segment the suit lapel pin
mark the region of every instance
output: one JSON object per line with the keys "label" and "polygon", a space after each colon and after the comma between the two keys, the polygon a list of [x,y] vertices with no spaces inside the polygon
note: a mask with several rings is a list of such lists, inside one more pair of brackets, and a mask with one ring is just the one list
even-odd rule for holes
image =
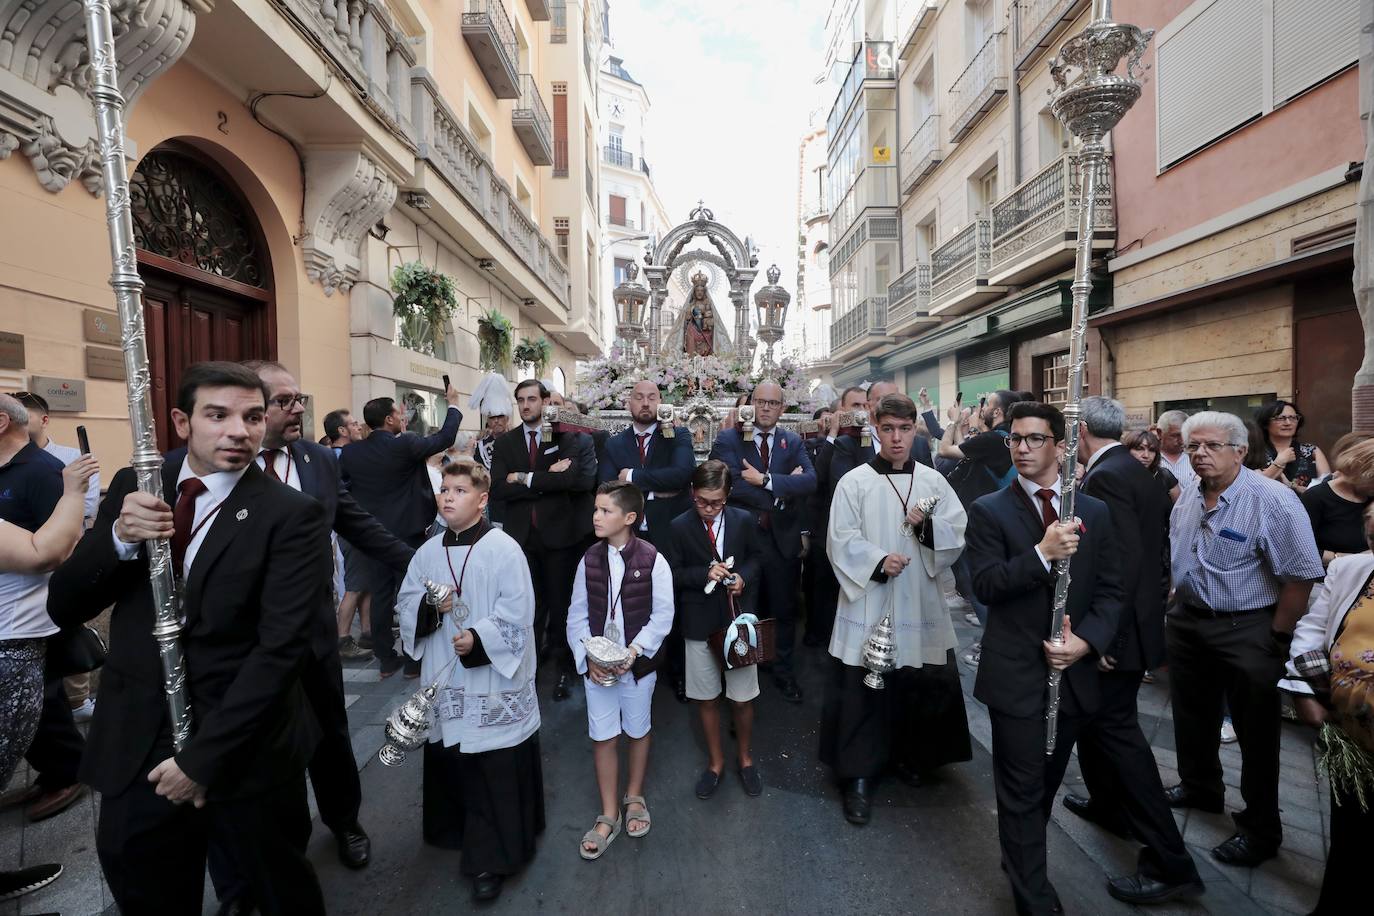
{"label": "suit lapel pin", "polygon": [[303,454],[303,459],[306,464],[310,463],[310,456],[308,452]]}
{"label": "suit lapel pin", "polygon": [[245,520],[248,516],[248,511],[246,508],[242,508],[237,512],[235,517],[237,521],[241,521]]}

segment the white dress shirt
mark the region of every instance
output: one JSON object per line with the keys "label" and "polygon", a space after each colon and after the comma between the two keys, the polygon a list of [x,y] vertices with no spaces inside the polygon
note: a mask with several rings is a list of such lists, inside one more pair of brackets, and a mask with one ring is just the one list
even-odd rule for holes
{"label": "white dress shirt", "polygon": [[[1040,515],[1042,502],[1036,494],[1042,489],[1041,485],[1023,476],[1018,474],[1017,481],[1027,495],[1038,516]],[[1050,487],[1054,495],[1051,500],[1052,507],[1056,515],[1060,510],[1060,482],[1057,478]],[[1052,571],[1052,564],[1046,558],[1037,544],[1034,549],[1046,571]]]}
{"label": "white dress shirt", "polygon": [[[273,459],[276,478],[296,490],[301,491],[301,482],[298,464],[291,458],[287,445],[274,450],[267,450]],[[256,462],[266,472],[266,455],[260,452]]]}
{"label": "white dress shirt", "polygon": [[1085,466],[1084,471],[1084,479],[1102,456],[1112,448],[1121,446],[1121,443],[1117,441],[1109,441],[1109,442],[1094,452],[1093,452]]}
{"label": "white dress shirt", "polygon": [[[210,514],[217,511],[230,494],[245,472],[247,468],[236,471],[215,472],[200,478],[207,488],[196,499],[193,527],[195,534],[187,545],[181,573],[184,580],[200,547],[214,521],[207,521]],[[121,560],[132,560],[143,546],[143,542],[128,543],[121,540],[112,525],[112,537],[116,553]],[[176,483],[178,490],[183,481],[195,475],[190,466],[189,460],[184,460]],[[163,495],[175,509],[177,492]]]}

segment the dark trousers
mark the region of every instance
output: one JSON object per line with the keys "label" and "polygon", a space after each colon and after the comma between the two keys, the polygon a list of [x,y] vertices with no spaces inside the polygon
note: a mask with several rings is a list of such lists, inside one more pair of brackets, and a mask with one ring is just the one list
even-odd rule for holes
{"label": "dark trousers", "polygon": [[1366,898],[1368,893],[1366,870],[1374,860],[1374,806],[1368,812],[1362,811],[1356,797],[1343,795],[1337,804],[1337,794],[1332,793],[1329,824],[1330,832],[1329,850],[1319,898],[1311,916],[1341,916],[1351,911],[1353,901]]}
{"label": "dark trousers", "polygon": [[37,731],[24,757],[36,773],[35,783],[47,793],[74,786],[78,781],[78,769],[85,746],[85,739],[75,725],[71,707],[64,688],[62,678],[45,678],[43,703]]}
{"label": "dark trousers", "polygon": [[158,795],[142,775],[121,795],[103,796],[95,844],[103,871],[120,912],[128,916],[190,916],[201,913],[207,848],[211,843],[226,851],[235,871],[242,876],[249,895],[263,914],[321,914],[325,912],[320,886],[305,853],[311,827],[303,773],[282,786],[248,799],[210,802],[199,811],[189,804],[175,805]]}
{"label": "dark trousers", "polygon": [[977,599],[973,588],[971,574],[968,563],[968,552],[964,551],[956,560],[952,567],[956,588],[960,594],[969,604],[981,624],[986,625],[988,616],[988,608]]}
{"label": "dark trousers", "polygon": [[796,557],[787,557],[778,548],[771,532],[763,531],[759,535],[761,587],[757,606],[760,618],[772,617],[775,621],[776,654],[773,668],[775,676],[785,678],[793,676],[792,660],[795,642],[797,596],[800,572],[800,560]]}
{"label": "dark trousers", "polygon": [[812,533],[804,562],[802,584],[806,602],[806,631],[808,638],[816,642],[828,643],[833,627],[839,592],[839,585],[826,553],[826,532]]}
{"label": "dark trousers", "polygon": [[1052,912],[1057,896],[1048,879],[1046,857],[1046,830],[1056,793],[1061,782],[1082,722],[1081,717],[1065,709],[1071,699],[1066,695],[1061,701],[1055,754],[1049,757],[1045,752],[1046,728],[1044,716],[1015,717],[990,709],[994,782],[998,811],[998,827],[1002,864],[1010,881],[1018,914],[1041,916]]}
{"label": "dark trousers", "polygon": [[1242,753],[1241,792],[1247,808],[1234,816],[1238,829],[1263,846],[1277,846],[1283,838],[1278,805],[1280,750],[1280,699],[1277,683],[1284,671],[1284,659],[1271,636],[1272,612],[1262,611],[1204,619],[1176,607],[1167,614],[1166,627],[1170,688],[1181,785],[1192,795],[1219,802],[1224,798],[1223,770],[1219,758],[1223,698],[1228,705]]}
{"label": "dark trousers", "polygon": [[[383,670],[389,669],[394,670],[398,662],[398,656],[404,659],[407,666],[418,670],[418,662],[395,650],[396,638],[391,631],[395,620],[395,603],[403,573],[370,558],[364,558],[368,568],[368,591],[372,596],[370,609],[372,648]],[[424,535],[401,539],[416,550],[425,540]]]}
{"label": "dark trousers", "polygon": [[1094,805],[1106,808],[1109,817],[1122,818],[1146,848],[1141,853],[1140,868],[1145,875],[1173,884],[1200,880],[1194,864],[1185,847],[1170,807],[1165,801],[1156,761],[1139,725],[1136,699],[1143,671],[1113,671],[1100,674],[1101,707],[1081,726],[1077,747],[1083,779]]}
{"label": "dark trousers", "polygon": [[572,674],[574,670],[572,655],[567,639],[567,615],[578,564],[585,550],[576,546],[563,548],[550,548],[543,546],[537,533],[532,531],[524,549],[532,580],[535,598],[534,634],[542,655],[547,652],[558,674]]}

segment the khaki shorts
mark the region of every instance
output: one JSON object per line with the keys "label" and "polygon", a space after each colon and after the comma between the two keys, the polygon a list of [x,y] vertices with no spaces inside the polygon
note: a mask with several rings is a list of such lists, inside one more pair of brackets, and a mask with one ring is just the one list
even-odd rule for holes
{"label": "khaki shorts", "polygon": [[760,694],[757,664],[723,671],[722,661],[705,641],[685,639],[685,669],[686,693],[689,699],[702,701],[716,699],[721,693],[721,685],[723,672],[726,698],[733,702],[749,702]]}

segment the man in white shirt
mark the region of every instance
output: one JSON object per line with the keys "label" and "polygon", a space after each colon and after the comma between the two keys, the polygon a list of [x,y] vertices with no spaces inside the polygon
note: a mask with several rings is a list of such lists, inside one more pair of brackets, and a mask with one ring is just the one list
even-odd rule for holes
{"label": "man in white shirt", "polygon": [[1182,425],[1189,415],[1183,410],[1169,410],[1160,415],[1153,429],[1161,442],[1160,461],[1175,477],[1182,492],[1196,486],[1198,478],[1188,455],[1184,450],[1184,441],[1182,433]]}

